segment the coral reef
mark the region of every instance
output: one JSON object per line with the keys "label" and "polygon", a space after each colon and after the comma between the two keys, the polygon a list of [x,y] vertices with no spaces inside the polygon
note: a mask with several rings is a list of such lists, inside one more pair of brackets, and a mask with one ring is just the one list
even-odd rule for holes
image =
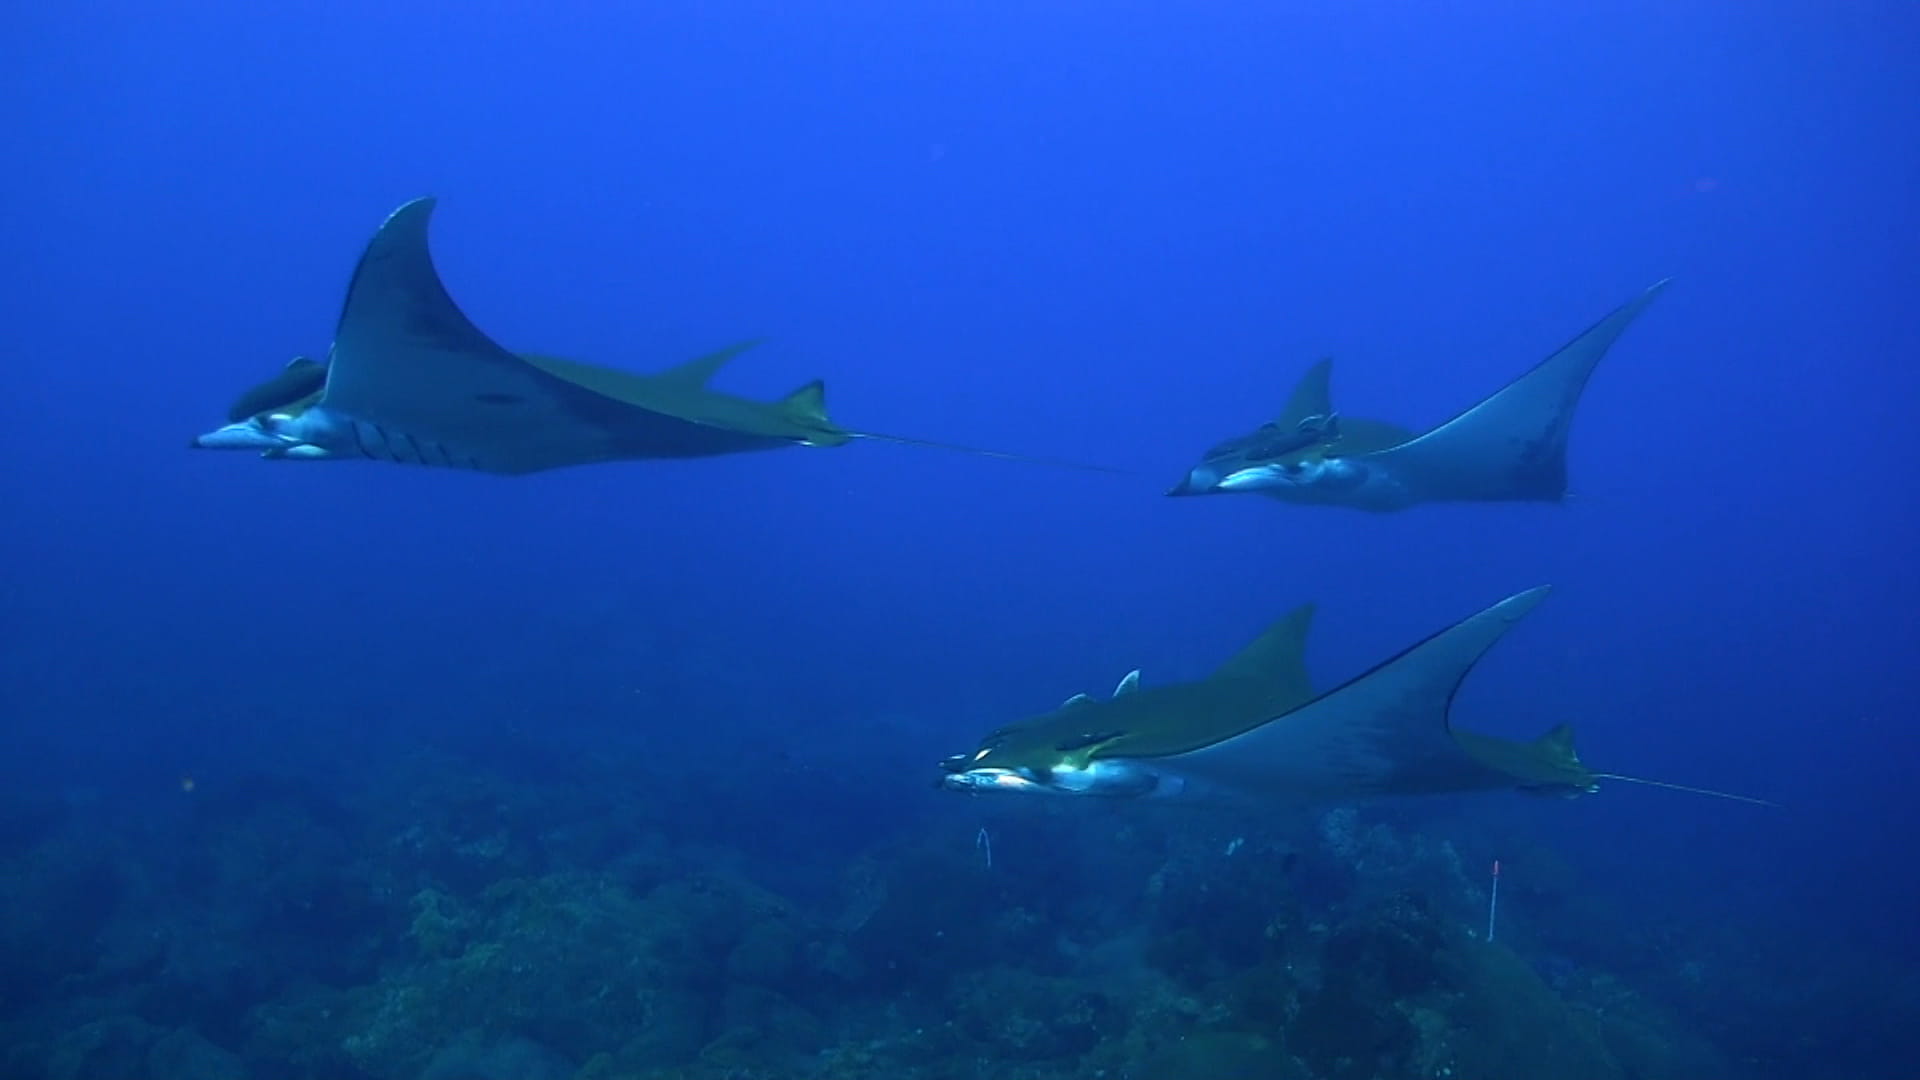
{"label": "coral reef", "polygon": [[[1705,1080],[1734,1075],[1719,1045],[1765,1045],[1813,1006],[1739,974],[1758,960],[1735,938],[1676,962],[1671,939],[1620,952],[1634,970],[1615,971],[1519,914],[1497,945],[1480,939],[1485,899],[1450,842],[1400,819],[1345,809],[1244,834],[1232,822],[1123,820],[1045,811],[989,817],[990,866],[968,820],[877,833],[861,850],[824,864],[808,849],[779,865],[718,845],[709,829],[682,829],[659,804],[548,761],[531,777],[446,756],[394,762],[390,775],[341,795],[309,780],[255,778],[197,794],[168,813],[116,818],[113,806],[10,808],[1,881],[5,1075],[35,1080],[112,1076],[121,1080],[753,1080],[757,1078],[1110,1080],[1170,1076],[1294,1080],[1540,1076],[1577,1080]],[[1581,902],[1543,873],[1517,899],[1523,910],[1559,912]],[[1896,1024],[1897,1003],[1833,1022]],[[1805,1064],[1805,1046],[1780,1046],[1777,1059]],[[1755,1014],[1777,1020],[1781,1030],[1747,1030]],[[1829,978],[1824,1001],[1853,1001]]]}

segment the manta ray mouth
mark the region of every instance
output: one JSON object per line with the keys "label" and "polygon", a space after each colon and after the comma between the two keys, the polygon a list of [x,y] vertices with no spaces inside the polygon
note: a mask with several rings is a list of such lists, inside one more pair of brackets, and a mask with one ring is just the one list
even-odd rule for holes
{"label": "manta ray mouth", "polygon": [[963,771],[948,772],[936,779],[935,786],[942,789],[970,793],[994,792],[1042,793],[1054,790],[1011,771],[1002,769],[974,769]]}
{"label": "manta ray mouth", "polygon": [[1216,484],[1214,490],[1221,492],[1240,492],[1294,486],[1293,482],[1299,471],[1297,466],[1256,465],[1238,470],[1223,477]]}
{"label": "manta ray mouth", "polygon": [[280,436],[267,432],[251,421],[229,424],[210,432],[194,437],[189,444],[189,448],[226,450],[237,449],[255,449],[264,450],[287,446],[290,441]]}

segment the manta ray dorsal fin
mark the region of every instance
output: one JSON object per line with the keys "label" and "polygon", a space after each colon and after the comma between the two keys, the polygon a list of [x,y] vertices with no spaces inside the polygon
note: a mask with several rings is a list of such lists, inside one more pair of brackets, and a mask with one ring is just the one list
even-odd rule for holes
{"label": "manta ray dorsal fin", "polygon": [[1329,416],[1333,412],[1330,395],[1331,358],[1323,358],[1308,369],[1296,383],[1287,401],[1273,422],[1283,430],[1292,431],[1311,418]]}
{"label": "manta ray dorsal fin", "polygon": [[1464,751],[1449,727],[1448,711],[1457,688],[1485,652],[1548,593],[1545,586],[1515,595],[1459,622],[1329,692],[1253,728],[1198,749],[1159,759],[1169,770],[1218,789],[1276,801],[1342,800],[1372,796],[1494,789],[1511,785],[1511,778]]}
{"label": "manta ray dorsal fin", "polygon": [[764,339],[756,338],[740,342],[667,369],[654,376],[657,380],[693,387],[703,387],[729,362],[741,354],[763,343]]}
{"label": "manta ray dorsal fin", "polygon": [[1139,690],[1141,675],[1140,669],[1134,669],[1121,679],[1114,689],[1112,696],[1117,698]]}

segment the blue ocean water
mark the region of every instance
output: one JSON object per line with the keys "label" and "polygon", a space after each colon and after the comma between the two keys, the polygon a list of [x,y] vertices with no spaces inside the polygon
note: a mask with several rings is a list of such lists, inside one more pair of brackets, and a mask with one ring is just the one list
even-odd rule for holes
{"label": "blue ocean water", "polygon": [[[723,0],[635,5],[63,5],[10,11],[4,35],[6,270],[13,339],[5,419],[4,889],[7,1076],[493,1076],[1167,1076],[1182,1039],[1267,1039],[1248,1075],[1413,1075],[1413,1056],[1365,1058],[1318,1023],[1342,927],[1403,926],[1369,907],[1374,892],[1425,896],[1433,926],[1477,926],[1490,861],[1500,858],[1508,960],[1604,1042],[1590,1074],[1767,1076],[1908,1076],[1917,1008],[1912,792],[1919,378],[1912,367],[1920,84],[1915,17],[1903,4],[1615,5],[1569,10],[1491,5],[795,5]],[[936,762],[997,726],[1142,668],[1148,682],[1197,677],[1293,604],[1319,602],[1309,664],[1328,686],[1503,596],[1545,582],[1556,592],[1462,687],[1460,723],[1517,738],[1572,721],[1593,767],[1775,799],[1775,810],[1618,785],[1569,803],[1499,795],[1235,821],[972,799],[932,790]],[[186,450],[240,389],[327,345],[354,258],[394,206],[435,194],[434,258],[459,305],[501,343],[645,371],[762,334],[720,385],[765,399],[818,376],[848,426],[1118,466],[1115,477],[875,443],[499,477],[366,463],[291,463]],[[1266,419],[1312,360],[1333,355],[1341,410],[1426,426],[1458,412],[1657,279],[1674,282],[1604,360],[1579,407],[1566,505],[1437,505],[1386,515],[1161,493],[1208,444]],[[679,896],[701,881],[741,910],[791,909],[794,944],[777,980],[702,961],[620,976],[592,968],[635,922],[711,905]],[[1288,910],[1319,975],[1288,981],[1221,943],[1219,971],[1182,968],[1200,930]],[[559,1023],[586,986],[675,995],[682,1034],[649,1043],[661,1021]],[[1253,979],[1298,999],[1265,1013],[1229,989]],[[1139,908],[1172,887],[1236,908]],[[529,949],[497,986],[460,966]],[[1602,1021],[1627,999],[1655,1053]],[[709,961],[760,925],[742,916],[711,934]],[[978,944],[917,966],[932,933]],[[1417,994],[1379,992],[1379,1009],[1412,1017]],[[1029,1015],[981,1014],[981,1000],[1029,1000]],[[942,1022],[966,1037],[914,1043]]]}

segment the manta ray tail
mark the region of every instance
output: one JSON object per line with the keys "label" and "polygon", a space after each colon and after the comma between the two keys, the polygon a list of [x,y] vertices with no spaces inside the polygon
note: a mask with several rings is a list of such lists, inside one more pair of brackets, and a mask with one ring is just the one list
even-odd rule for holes
{"label": "manta ray tail", "polygon": [[1781,804],[1769,800],[1698,787],[1614,773],[1592,773],[1593,778],[1611,780],[1705,796],[1756,805],[1777,807]]}
{"label": "manta ray tail", "polygon": [[983,448],[960,444],[869,431],[851,432],[850,437],[891,443],[900,445],[936,449],[1037,465],[1128,476],[1136,475],[1133,471],[1089,463]]}
{"label": "manta ray tail", "polygon": [[1070,461],[1032,456],[964,445],[868,431],[853,431],[841,428],[832,421],[826,409],[824,382],[814,379],[778,400],[777,406],[799,425],[820,433],[807,441],[815,445],[839,445],[856,438],[910,446],[938,449],[1040,465],[1128,475],[1122,470]]}
{"label": "manta ray tail", "polygon": [[1626,329],[1668,284],[1664,279],[1621,306],[1505,387],[1440,426],[1378,455],[1379,460],[1419,489],[1425,499],[1559,502],[1565,494],[1567,484],[1566,443],[1578,402],[1597,364]]}
{"label": "manta ray tail", "polygon": [[1597,772],[1588,769],[1581,761],[1575,747],[1572,725],[1561,723],[1528,745],[1534,766],[1526,771],[1538,776],[1552,776],[1571,785],[1581,794],[1597,790],[1596,780],[1611,780],[1758,805],[1779,806],[1769,800],[1687,785],[1615,773]]}

